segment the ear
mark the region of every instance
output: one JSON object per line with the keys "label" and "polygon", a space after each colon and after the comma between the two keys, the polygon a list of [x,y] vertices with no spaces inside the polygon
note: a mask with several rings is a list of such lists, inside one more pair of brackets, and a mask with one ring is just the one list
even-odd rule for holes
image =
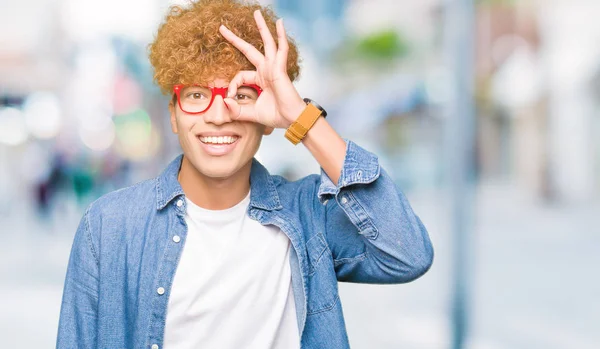
{"label": "ear", "polygon": [[270,135],[274,130],[274,128],[272,127],[265,127],[264,132],[263,130],[263,135]]}
{"label": "ear", "polygon": [[176,114],[175,107],[173,102],[172,100],[169,104],[170,120],[172,131],[173,133],[177,134],[178,132],[176,118]]}

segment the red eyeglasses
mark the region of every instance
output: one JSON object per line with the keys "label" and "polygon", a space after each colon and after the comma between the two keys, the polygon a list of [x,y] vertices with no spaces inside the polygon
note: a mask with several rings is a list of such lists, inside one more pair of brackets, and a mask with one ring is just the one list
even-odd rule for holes
{"label": "red eyeglasses", "polygon": [[[203,113],[210,108],[216,95],[221,95],[223,99],[227,97],[228,87],[213,87],[193,85],[184,85],[178,84],[173,87],[174,92],[177,96],[178,104],[182,111],[189,114],[198,114]],[[240,104],[254,104],[260,95],[262,90],[258,85],[244,85],[239,87],[234,98]]]}

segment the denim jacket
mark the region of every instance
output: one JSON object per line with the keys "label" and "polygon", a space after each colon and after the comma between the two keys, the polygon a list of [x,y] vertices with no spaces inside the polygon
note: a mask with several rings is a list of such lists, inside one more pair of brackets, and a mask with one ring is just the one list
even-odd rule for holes
{"label": "denim jacket", "polygon": [[[433,252],[428,233],[420,220],[413,212],[406,198],[380,166],[376,156],[348,140],[343,170],[336,186],[324,172],[291,182],[279,176],[270,175],[260,163],[253,159],[251,171],[251,195],[247,215],[264,225],[276,225],[290,239],[292,282],[302,349],[330,348],[350,348],[338,293],[338,281],[377,284],[405,283],[417,278],[426,272],[432,264]],[[177,179],[182,159],[181,154],[157,177],[105,195],[90,205],[83,217],[74,238],[65,281],[56,348],[162,348],[169,295],[173,279],[186,238],[187,230],[184,218],[186,207],[185,195]]]}

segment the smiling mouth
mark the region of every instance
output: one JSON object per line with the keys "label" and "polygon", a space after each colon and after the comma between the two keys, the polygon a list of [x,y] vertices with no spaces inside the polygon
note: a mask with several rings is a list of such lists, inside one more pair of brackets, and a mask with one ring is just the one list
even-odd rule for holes
{"label": "smiling mouth", "polygon": [[240,137],[236,136],[208,136],[206,137],[198,137],[198,138],[202,143],[210,145],[227,145],[235,143]]}

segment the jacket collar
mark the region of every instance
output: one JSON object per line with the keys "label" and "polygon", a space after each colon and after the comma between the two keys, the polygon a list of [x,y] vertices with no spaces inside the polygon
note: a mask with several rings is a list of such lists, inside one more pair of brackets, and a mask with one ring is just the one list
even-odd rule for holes
{"label": "jacket collar", "polygon": [[[278,210],[282,208],[276,188],[272,177],[264,166],[255,159],[252,160],[250,179],[251,191],[250,206],[270,211],[273,210]],[[179,154],[156,179],[156,209],[161,210],[177,197],[185,195],[181,186],[178,180],[178,175],[183,158],[183,154]]]}

